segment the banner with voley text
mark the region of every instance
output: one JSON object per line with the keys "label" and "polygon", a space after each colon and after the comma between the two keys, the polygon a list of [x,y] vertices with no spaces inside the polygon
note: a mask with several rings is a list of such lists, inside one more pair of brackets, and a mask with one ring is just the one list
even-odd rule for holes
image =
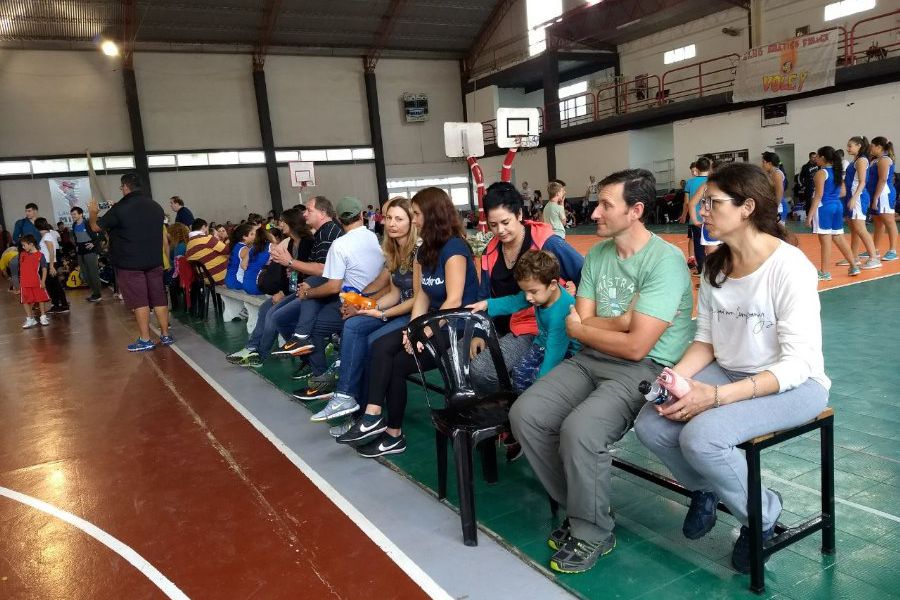
{"label": "banner with voley text", "polygon": [[839,34],[836,30],[799,37],[784,41],[753,48],[744,53],[737,65],[733,97],[734,103],[785,97],[834,85]]}

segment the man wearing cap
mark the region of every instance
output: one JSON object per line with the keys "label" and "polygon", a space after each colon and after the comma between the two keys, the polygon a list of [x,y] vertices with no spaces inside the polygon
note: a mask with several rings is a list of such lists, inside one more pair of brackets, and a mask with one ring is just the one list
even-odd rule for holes
{"label": "man wearing cap", "polygon": [[328,337],[342,330],[343,325],[338,294],[344,286],[360,291],[370,285],[381,273],[384,267],[384,258],[376,235],[364,226],[362,204],[355,197],[343,197],[336,205],[336,214],[344,233],[332,243],[326,257],[321,278],[307,278],[298,288],[297,295],[302,301],[301,311],[292,340],[311,347],[308,357],[312,375],[304,399],[310,400],[329,397],[333,391],[334,381],[323,376],[327,368],[325,352]]}

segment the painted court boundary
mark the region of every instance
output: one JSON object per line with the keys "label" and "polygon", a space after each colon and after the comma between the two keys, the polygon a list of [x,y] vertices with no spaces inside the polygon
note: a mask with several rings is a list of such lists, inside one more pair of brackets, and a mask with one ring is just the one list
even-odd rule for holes
{"label": "painted court boundary", "polygon": [[453,600],[452,596],[433,579],[325,479],[280,439],[202,368],[185,353],[178,348],[177,344],[169,347],[180,356],[183,360],[277,449],[291,461],[317,488],[379,547],[383,552],[432,598],[443,600]]}
{"label": "painted court boundary", "polygon": [[178,587],[130,547],[108,533],[85,520],[73,514],[40,500],[4,487],[0,487],[0,495],[29,506],[72,525],[98,541],[123,558],[143,574],[171,600],[189,600],[188,596],[183,593]]}

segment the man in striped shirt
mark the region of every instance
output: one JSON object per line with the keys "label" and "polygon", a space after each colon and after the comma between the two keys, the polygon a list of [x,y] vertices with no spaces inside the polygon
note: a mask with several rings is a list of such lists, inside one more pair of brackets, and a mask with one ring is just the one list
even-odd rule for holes
{"label": "man in striped shirt", "polygon": [[192,230],[189,235],[185,257],[190,261],[199,261],[206,267],[217,285],[224,283],[229,256],[228,245],[209,234],[207,221],[201,219],[195,219],[192,225]]}

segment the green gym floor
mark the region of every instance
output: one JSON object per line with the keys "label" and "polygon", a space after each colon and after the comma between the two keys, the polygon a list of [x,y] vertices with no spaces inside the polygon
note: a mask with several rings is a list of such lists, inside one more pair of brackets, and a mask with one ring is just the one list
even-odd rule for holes
{"label": "green gym floor", "polygon": [[[821,295],[826,369],[833,382],[829,404],[835,409],[837,554],[825,557],[819,552],[820,534],[815,534],[773,556],[766,567],[766,597],[797,599],[879,599],[900,597],[900,400],[900,372],[892,361],[900,357],[900,345],[891,332],[900,293],[900,277],[895,276],[825,291]],[[686,499],[614,469],[612,502],[617,524],[617,547],[590,572],[582,575],[558,575],[545,568],[552,553],[545,541],[553,525],[547,499],[525,459],[507,465],[500,459],[499,482],[489,486],[476,477],[476,497],[478,522],[523,559],[578,597],[611,599],[662,598],[757,598],[747,588],[750,578],[735,574],[729,565],[731,549],[738,529],[735,519],[721,513],[716,528],[701,541],[688,541],[679,532],[686,508]],[[808,434],[763,452],[763,482],[783,494],[786,508],[780,520],[789,527],[819,510],[819,448],[817,435]],[[391,457],[390,464],[400,473],[433,492],[437,485],[433,429],[422,389],[412,387],[404,429],[410,443],[407,453]],[[245,322],[194,321],[182,313],[176,316],[224,353],[240,349],[246,338]],[[623,459],[666,472],[630,432],[612,451]],[[289,376],[294,367],[291,360],[270,360],[258,373],[286,393],[296,387]],[[447,500],[453,505],[457,504],[452,464]],[[333,443],[323,427],[321,443]],[[318,410],[325,402],[310,405],[309,409]]]}

